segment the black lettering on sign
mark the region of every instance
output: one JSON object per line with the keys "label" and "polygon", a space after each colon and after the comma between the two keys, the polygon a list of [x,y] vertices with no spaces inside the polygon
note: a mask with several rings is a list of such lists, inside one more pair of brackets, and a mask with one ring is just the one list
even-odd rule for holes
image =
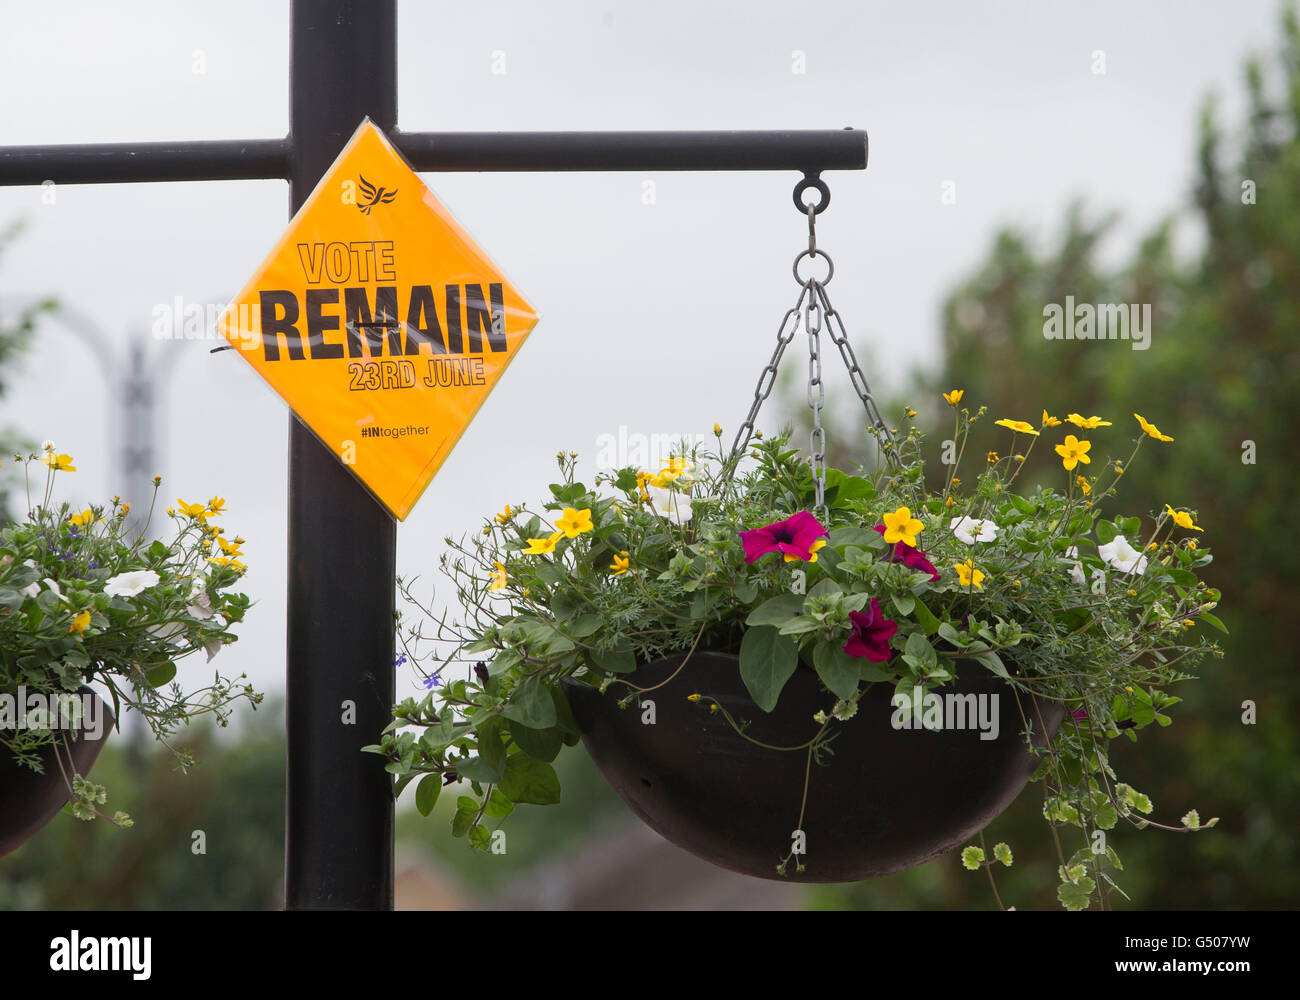
{"label": "black lettering on sign", "polygon": [[[420,343],[428,343],[433,354],[446,354],[446,348],[436,312],[434,293],[430,285],[412,286],[406,326],[405,354],[412,355],[419,354]],[[427,326],[421,321],[427,316]]]}
{"label": "black lettering on sign", "polygon": [[308,289],[305,294],[306,307],[305,316],[309,349],[312,359],[338,359],[344,356],[343,343],[327,343],[324,339],[324,332],[339,329],[340,319],[338,315],[322,313],[322,306],[326,304],[338,305],[338,289]]}
{"label": "black lettering on sign", "polygon": [[304,360],[300,334],[296,326],[299,314],[297,297],[291,291],[262,290],[259,295],[262,341],[265,361],[276,361],[280,359],[279,338],[282,334],[291,360]]}
{"label": "black lettering on sign", "polygon": [[365,330],[369,354],[374,357],[382,356],[384,338],[387,334],[390,355],[400,356],[403,352],[400,320],[398,316],[396,287],[380,287],[375,290],[375,309],[372,315],[366,288],[344,288],[344,309],[347,321],[349,358],[362,357],[362,342],[358,331]]}
{"label": "black lettering on sign", "polygon": [[445,315],[447,331],[447,345],[448,353],[455,354],[463,353],[461,320],[460,289],[458,285],[445,285]]}

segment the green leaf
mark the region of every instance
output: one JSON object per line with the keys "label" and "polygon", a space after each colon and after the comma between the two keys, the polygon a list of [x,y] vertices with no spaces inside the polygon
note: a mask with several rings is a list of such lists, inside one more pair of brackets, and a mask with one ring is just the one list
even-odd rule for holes
{"label": "green leaf", "polygon": [[1194,830],[1200,828],[1201,824],[1198,810],[1192,809],[1181,817],[1181,821],[1184,826]]}
{"label": "green leaf", "polygon": [[456,810],[452,822],[452,830],[453,836],[458,837],[464,836],[468,831],[479,809],[479,804],[474,798],[467,796],[458,796]]}
{"label": "green leaf", "polygon": [[1196,617],[1206,622],[1225,634],[1229,633],[1222,621],[1216,616],[1208,612],[1199,612]]}
{"label": "green leaf", "polygon": [[513,693],[509,701],[502,709],[502,714],[508,719],[533,729],[546,729],[555,725],[557,720],[555,705],[549,689],[535,678],[527,678]]}
{"label": "green leaf", "polygon": [[964,868],[968,870],[978,870],[980,866],[985,860],[985,853],[982,848],[974,846],[967,846],[961,853],[961,860]]}
{"label": "green leaf", "polygon": [[940,625],[939,621],[919,598],[914,598],[914,617],[924,630],[927,635],[934,635],[939,629]]}
{"label": "green leaf", "polygon": [[915,605],[915,597],[909,593],[900,593],[894,595],[892,600],[900,615],[907,616],[911,614]]}
{"label": "green leaf", "polygon": [[442,776],[438,774],[427,774],[416,787],[416,807],[422,816],[429,816],[437,802],[443,783]]}
{"label": "green leaf", "polygon": [[487,783],[495,783],[502,780],[504,768],[494,768],[480,756],[476,755],[460,761],[456,761],[456,769],[459,777],[473,781]]}
{"label": "green leaf", "polygon": [[556,758],[562,745],[562,734],[558,726],[545,729],[534,729],[521,725],[516,725],[511,728],[512,739],[525,753],[541,761],[550,762]]}
{"label": "green leaf", "polygon": [[796,669],[798,659],[795,644],[789,637],[780,635],[775,628],[767,626],[748,628],[742,640],[739,653],[741,677],[759,709],[770,713],[777,703],[781,691]]}
{"label": "green leaf", "polygon": [[1077,911],[1085,909],[1090,905],[1092,893],[1096,885],[1090,877],[1084,877],[1075,882],[1066,882],[1058,886],[1057,892],[1058,898],[1065,908],[1070,911]]}
{"label": "green leaf", "polygon": [[1001,659],[996,652],[991,650],[975,654],[974,657],[996,675],[1005,679],[1009,679],[1009,674]]}
{"label": "green leaf", "polygon": [[908,636],[904,649],[904,660],[919,670],[927,670],[937,665],[937,654],[933,647],[923,634],[918,632],[913,632]]}
{"label": "green leaf", "polygon": [[514,805],[498,786],[494,788],[486,804],[484,811],[485,816],[496,819],[500,819],[509,815],[514,809]]}
{"label": "green leaf", "polygon": [[1013,855],[1009,845],[1004,842],[1000,842],[994,845],[994,855],[997,860],[1006,867],[1010,867],[1013,863]]}
{"label": "green leaf", "polygon": [[1095,532],[1101,544],[1107,544],[1113,540],[1119,533],[1114,524],[1108,521],[1102,520],[1095,525]]}
{"label": "green leaf", "polygon": [[152,687],[157,688],[169,683],[175,676],[177,672],[177,668],[174,662],[167,662],[147,671],[145,675],[147,681]]}
{"label": "green leaf", "polygon": [[525,753],[512,755],[508,758],[504,777],[501,782],[501,789],[505,796],[514,803],[551,804],[559,802],[561,793],[559,780],[552,766]]}
{"label": "green leaf", "polygon": [[585,638],[595,633],[602,625],[604,621],[602,616],[595,614],[585,614],[580,616],[569,625],[566,630],[567,634],[574,638]]}
{"label": "green leaf", "polygon": [[803,607],[804,599],[803,595],[785,594],[769,599],[751,612],[746,619],[746,624],[750,626],[781,626],[799,614]]}
{"label": "green leaf", "polygon": [[1117,822],[1118,816],[1114,805],[1107,801],[1100,806],[1096,811],[1094,819],[1098,828],[1105,830],[1113,829]]}
{"label": "green leaf", "polygon": [[815,631],[822,626],[816,619],[810,616],[799,616],[787,622],[779,628],[780,635],[795,635]]}
{"label": "green leaf", "polygon": [[607,673],[630,673],[635,671],[637,664],[634,652],[630,647],[606,651],[593,650],[588,653],[589,657],[594,666]]}
{"label": "green leaf", "polygon": [[493,774],[491,781],[499,781],[504,769],[506,754],[506,747],[502,738],[505,727],[504,721],[499,717],[490,720],[477,728],[479,758]]}
{"label": "green leaf", "polygon": [[834,645],[820,644],[814,649],[813,659],[816,671],[823,684],[833,693],[842,699],[849,699],[857,692],[860,676],[858,659],[850,656]]}

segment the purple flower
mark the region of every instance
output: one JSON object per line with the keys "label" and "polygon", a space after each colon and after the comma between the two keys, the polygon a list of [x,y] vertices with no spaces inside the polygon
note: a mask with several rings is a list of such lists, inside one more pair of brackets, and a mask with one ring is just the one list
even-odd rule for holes
{"label": "purple flower", "polygon": [[[906,567],[923,571],[929,573],[932,581],[938,581],[941,577],[933,565],[927,559],[924,552],[915,547],[900,541],[890,547],[889,561],[903,563]],[[886,530],[884,524],[874,525],[874,530],[883,535]]]}
{"label": "purple flower", "polygon": [[888,661],[893,656],[888,642],[896,632],[898,627],[896,621],[884,618],[877,599],[873,597],[867,610],[862,612],[850,612],[850,620],[853,626],[853,631],[843,648],[844,652],[853,657],[864,658],[872,662],[881,663]]}
{"label": "purple flower", "polygon": [[808,562],[817,562],[817,551],[826,544],[825,540],[819,540],[827,531],[812,514],[806,511],[802,511],[785,520],[773,523],[760,528],[739,533],[745,552],[745,562],[751,563],[771,552],[781,552],[786,563],[801,560]]}
{"label": "purple flower", "polygon": [[396,659],[394,663],[395,667],[399,667],[405,664],[408,660],[407,656],[403,653]]}
{"label": "purple flower", "polygon": [[441,680],[439,674],[435,674],[428,677],[422,682],[424,687],[428,690],[430,690],[441,685]]}

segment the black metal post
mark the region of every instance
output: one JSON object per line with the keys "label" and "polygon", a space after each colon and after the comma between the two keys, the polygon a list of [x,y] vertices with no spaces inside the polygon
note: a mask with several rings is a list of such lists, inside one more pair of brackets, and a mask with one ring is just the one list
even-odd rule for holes
{"label": "black metal post", "polygon": [[[394,819],[391,780],[378,756],[358,753],[359,746],[376,742],[390,719],[394,697],[396,522],[303,423],[291,415],[289,437],[287,674],[288,766],[285,905],[292,909],[392,909]],[[293,0],[291,16],[291,209],[297,211],[365,115],[386,131],[396,122],[396,0]],[[350,705],[356,723],[346,723]]]}

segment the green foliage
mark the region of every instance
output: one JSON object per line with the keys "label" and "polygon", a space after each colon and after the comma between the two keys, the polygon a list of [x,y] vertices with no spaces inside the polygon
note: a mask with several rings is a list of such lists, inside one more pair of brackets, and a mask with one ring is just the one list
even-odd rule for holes
{"label": "green foliage", "polygon": [[[110,504],[77,511],[53,501],[55,477],[75,472],[72,457],[49,450],[21,461],[26,471],[29,517],[0,527],[0,693],[12,707],[19,692],[51,701],[95,682],[107,690],[118,718],[126,707],[136,710],[163,744],[191,719],[209,714],[224,726],[234,702],[262,700],[246,682],[214,672],[211,682],[177,681],[179,661],[205,650],[209,661],[236,636],[232,630],[249,608],[248,596],[231,590],[245,570],[236,558],[242,538],[229,542],[211,520],[222,512],[224,500],[184,506],[184,513],[169,511],[177,528],[173,541],[149,540],[127,530],[128,506],[115,497]],[[59,728],[18,724],[0,712],[0,749],[18,764],[41,770],[39,751],[59,738]],[[74,774],[70,788],[73,814],[85,820],[104,815],[98,807],[107,801],[104,787]],[[32,475],[39,476],[37,494],[32,497]],[[128,825],[121,814],[112,821]]]}

